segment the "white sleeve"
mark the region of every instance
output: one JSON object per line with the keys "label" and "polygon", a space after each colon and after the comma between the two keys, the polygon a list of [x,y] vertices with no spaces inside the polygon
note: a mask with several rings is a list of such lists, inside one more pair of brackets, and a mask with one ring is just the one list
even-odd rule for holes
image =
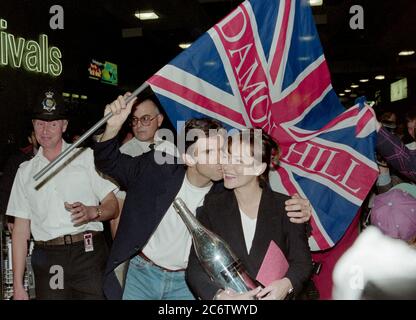
{"label": "white sleeve", "polygon": [[119,192],[118,190],[116,194],[115,192],[116,197],[122,200],[125,200],[126,196],[126,192],[121,190],[119,190]]}
{"label": "white sleeve", "polygon": [[10,196],[6,212],[7,215],[30,220],[32,214],[30,205],[29,200],[27,196],[27,190],[24,188],[29,186],[29,184],[25,183],[24,184],[22,170],[23,169],[19,168],[16,174]]}
{"label": "white sleeve", "polygon": [[97,172],[95,168],[93,155],[91,149],[90,157],[88,157],[90,168],[89,168],[91,183],[93,190],[94,193],[98,198],[100,202],[111,192],[115,193],[119,190],[116,184],[110,180],[110,178],[102,176]]}
{"label": "white sleeve", "polygon": [[[121,153],[129,155],[134,156],[132,152],[129,147],[131,143],[132,140],[129,141],[122,145],[119,149]],[[125,200],[126,196],[126,191],[118,190],[115,194],[118,199]]]}

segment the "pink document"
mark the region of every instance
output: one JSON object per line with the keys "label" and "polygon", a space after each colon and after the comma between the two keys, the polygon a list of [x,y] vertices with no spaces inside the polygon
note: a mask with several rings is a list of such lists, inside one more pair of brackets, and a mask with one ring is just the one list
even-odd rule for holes
{"label": "pink document", "polygon": [[289,267],[288,261],[281,250],[272,239],[261,266],[257,275],[256,280],[265,286],[267,286],[272,282],[276,280],[281,279],[285,276]]}

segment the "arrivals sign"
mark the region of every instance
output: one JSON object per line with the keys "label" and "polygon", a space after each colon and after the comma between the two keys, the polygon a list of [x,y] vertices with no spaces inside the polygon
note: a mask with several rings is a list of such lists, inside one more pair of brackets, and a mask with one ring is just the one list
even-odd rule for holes
{"label": "arrivals sign", "polygon": [[61,60],[62,54],[59,48],[49,45],[48,36],[44,34],[41,34],[38,41],[31,40],[27,40],[21,37],[17,37],[12,34],[6,32],[7,28],[7,21],[3,19],[0,19],[0,66],[9,66],[13,68],[23,68],[28,71],[33,72],[47,74],[56,77],[60,75],[63,69]]}

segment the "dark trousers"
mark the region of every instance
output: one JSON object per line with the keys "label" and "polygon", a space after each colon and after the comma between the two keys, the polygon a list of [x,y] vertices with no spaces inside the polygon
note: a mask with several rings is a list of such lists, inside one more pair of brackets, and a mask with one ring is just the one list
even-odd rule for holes
{"label": "dark trousers", "polygon": [[32,266],[35,278],[36,299],[47,300],[85,300],[89,299],[98,300],[105,299],[102,289],[103,277],[108,255],[108,248],[102,232],[93,237],[93,241],[94,251],[85,253],[84,242],[82,241],[71,244],[50,246],[36,245],[32,253]]}

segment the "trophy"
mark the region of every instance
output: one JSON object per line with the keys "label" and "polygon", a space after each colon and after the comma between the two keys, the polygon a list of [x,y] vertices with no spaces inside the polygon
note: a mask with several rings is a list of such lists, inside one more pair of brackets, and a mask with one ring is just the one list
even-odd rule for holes
{"label": "trophy", "polygon": [[210,277],[210,278],[224,289],[229,288],[238,293],[243,293],[261,286],[258,282],[249,276],[241,262],[232,251],[226,242],[217,235],[202,225],[191,212],[181,198],[176,198],[172,205],[180,216],[187,227],[192,236],[194,248],[201,265]]}

